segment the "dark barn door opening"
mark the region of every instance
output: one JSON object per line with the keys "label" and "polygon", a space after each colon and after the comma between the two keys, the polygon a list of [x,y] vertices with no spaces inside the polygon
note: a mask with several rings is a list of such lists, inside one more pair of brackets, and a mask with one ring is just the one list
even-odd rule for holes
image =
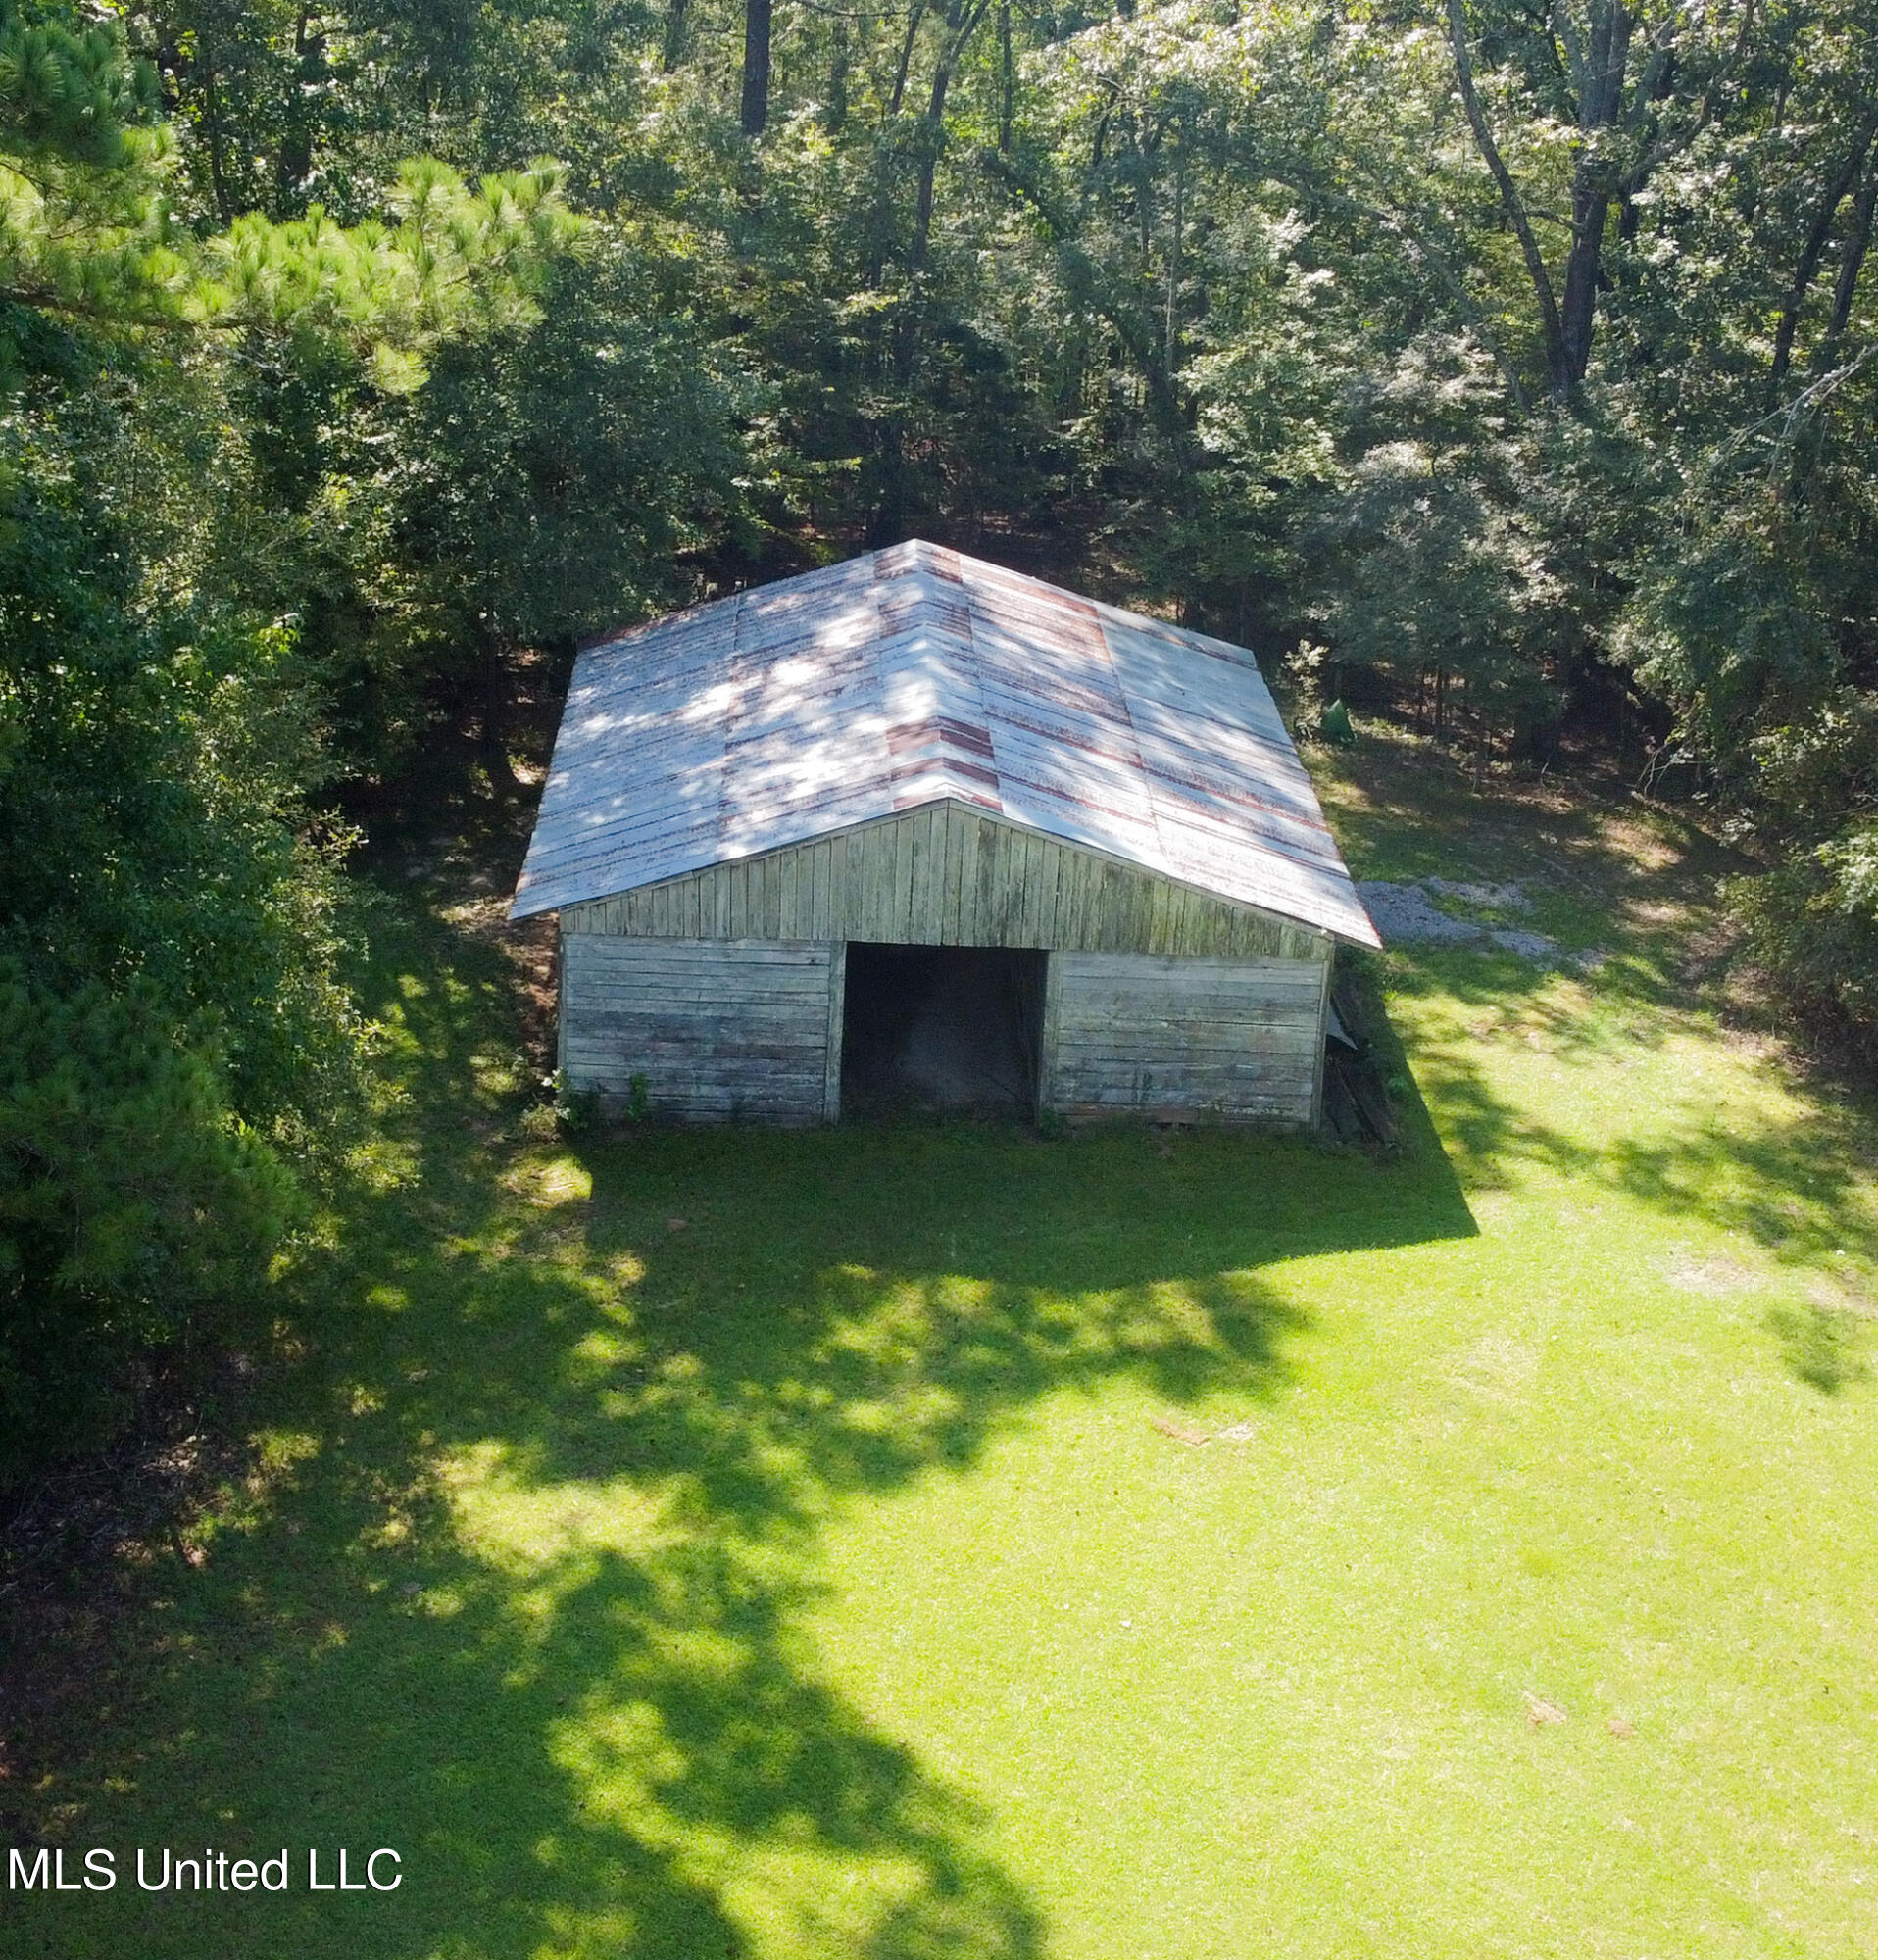
{"label": "dark barn door opening", "polygon": [[844,1114],[866,1115],[914,1108],[1031,1115],[1036,1104],[1047,955],[1035,950],[850,943],[847,949],[840,1104]]}

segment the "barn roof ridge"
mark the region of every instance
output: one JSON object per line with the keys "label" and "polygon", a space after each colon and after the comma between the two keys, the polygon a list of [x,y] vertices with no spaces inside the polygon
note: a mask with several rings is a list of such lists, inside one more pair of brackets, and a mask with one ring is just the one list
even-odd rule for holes
{"label": "barn roof ridge", "polygon": [[600,899],[952,798],[1066,843],[1359,944],[1379,944],[1252,654],[1211,636],[1118,609],[951,549],[914,540],[699,605],[593,642],[579,656],[512,917]]}

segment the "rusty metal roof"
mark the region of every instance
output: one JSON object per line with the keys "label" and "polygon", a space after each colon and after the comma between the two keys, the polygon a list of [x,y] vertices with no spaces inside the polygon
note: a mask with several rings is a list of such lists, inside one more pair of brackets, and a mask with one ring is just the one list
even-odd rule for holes
{"label": "rusty metal roof", "polygon": [[575,670],[536,825],[512,910],[519,917],[625,891],[948,798],[1362,945],[1379,944],[1252,655],[1225,642],[1105,606],[953,551],[914,541],[679,612],[587,647]]}

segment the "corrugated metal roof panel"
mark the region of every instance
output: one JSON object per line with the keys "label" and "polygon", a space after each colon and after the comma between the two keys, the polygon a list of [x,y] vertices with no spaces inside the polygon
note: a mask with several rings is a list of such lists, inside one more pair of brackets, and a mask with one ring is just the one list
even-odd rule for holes
{"label": "corrugated metal roof panel", "polygon": [[682,612],[593,644],[580,655],[513,913],[519,917],[613,894],[951,797],[1001,811],[1011,820],[1362,944],[1379,945],[1253,656],[1224,642],[1093,602],[1017,573],[915,541]]}

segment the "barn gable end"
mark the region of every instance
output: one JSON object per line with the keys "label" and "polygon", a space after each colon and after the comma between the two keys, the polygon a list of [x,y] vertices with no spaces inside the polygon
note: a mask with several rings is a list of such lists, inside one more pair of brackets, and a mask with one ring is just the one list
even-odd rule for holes
{"label": "barn gable end", "polygon": [[796,940],[1028,947],[1050,950],[1317,959],[1328,934],[1024,829],[950,800],[793,846],[563,909],[563,931],[639,937]]}

